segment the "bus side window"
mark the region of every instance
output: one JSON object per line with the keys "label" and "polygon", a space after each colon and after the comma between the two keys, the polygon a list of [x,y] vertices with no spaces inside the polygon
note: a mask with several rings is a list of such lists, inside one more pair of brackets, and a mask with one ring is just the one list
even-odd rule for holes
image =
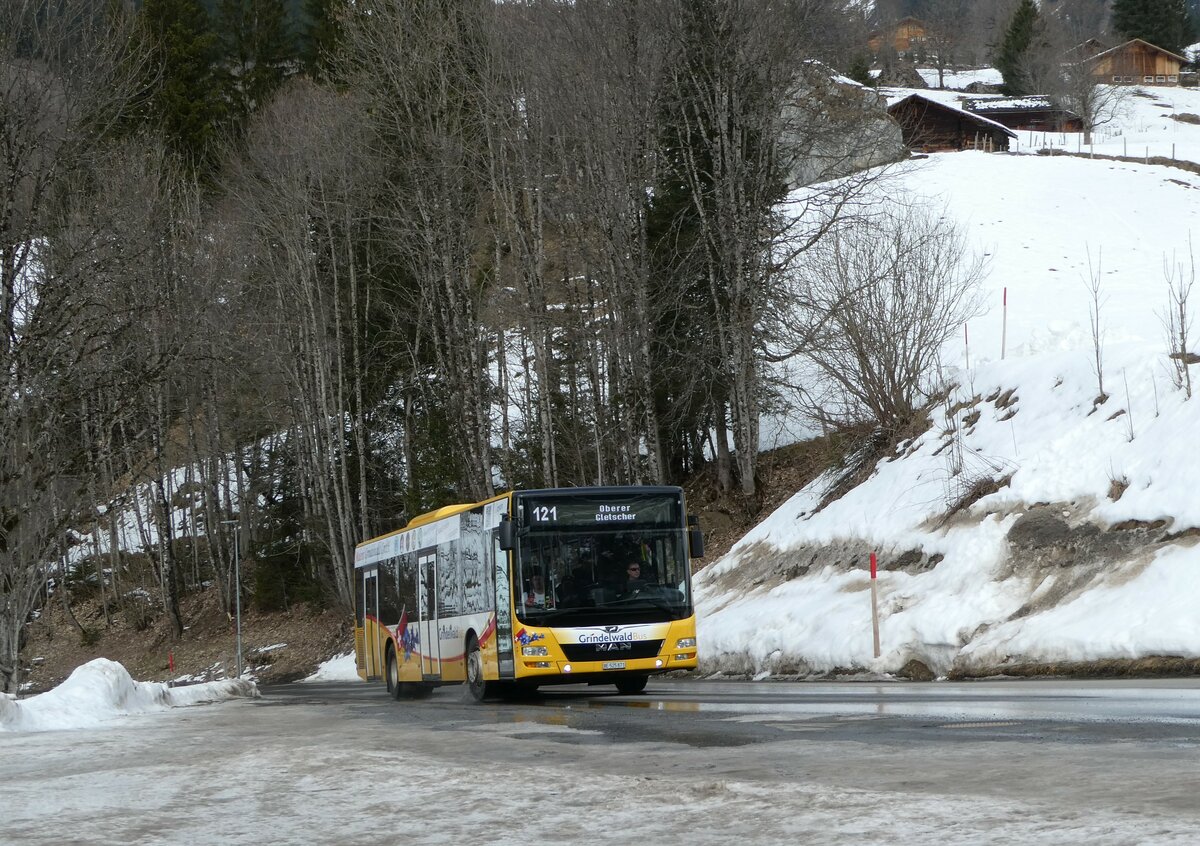
{"label": "bus side window", "polygon": [[377,618],[377,598],[376,594],[377,584],[377,573],[373,571],[366,577],[365,596],[365,613]]}
{"label": "bus side window", "polygon": [[424,578],[426,587],[425,594],[426,605],[425,610],[425,619],[429,620],[435,618],[437,588],[437,584],[435,578],[436,573],[435,560],[435,556],[431,555],[424,559]]}

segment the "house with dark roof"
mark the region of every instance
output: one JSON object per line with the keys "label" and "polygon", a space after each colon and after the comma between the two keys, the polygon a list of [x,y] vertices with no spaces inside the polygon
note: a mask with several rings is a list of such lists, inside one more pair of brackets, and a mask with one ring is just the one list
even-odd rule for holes
{"label": "house with dark roof", "polygon": [[1091,56],[1086,60],[1091,66],[1092,74],[1097,82],[1113,84],[1157,85],[1179,85],[1181,68],[1188,63],[1188,58],[1136,38]]}
{"label": "house with dark roof", "polygon": [[972,149],[991,151],[1008,151],[1010,141],[1017,138],[1016,133],[997,121],[939,101],[919,93],[913,93],[888,107],[888,112],[900,125],[904,142],[910,150],[926,152],[954,151]]}
{"label": "house with dark roof", "polygon": [[1078,132],[1083,130],[1083,122],[1080,116],[1069,110],[1055,106],[1049,98],[1043,95],[1031,95],[1023,97],[980,98],[965,101],[962,106],[966,111],[985,117],[1014,130],[1052,131],[1057,132]]}

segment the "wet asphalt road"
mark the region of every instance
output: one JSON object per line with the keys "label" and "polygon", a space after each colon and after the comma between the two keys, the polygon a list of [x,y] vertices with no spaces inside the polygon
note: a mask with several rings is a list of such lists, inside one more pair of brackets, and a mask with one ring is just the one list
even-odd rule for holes
{"label": "wet asphalt road", "polygon": [[727,846],[910,844],[1149,846],[1192,846],[1200,829],[1200,684],[1191,679],[1146,682],[806,683],[653,680],[643,696],[620,696],[611,687],[551,688],[530,702],[474,704],[460,686],[437,690],[426,700],[393,702],[379,684],[319,683],[264,686],[261,698],[126,717],[98,729],[0,735],[0,843],[183,846],[199,844],[449,844],[623,846],[633,843]]}
{"label": "wet asphalt road", "polygon": [[263,687],[262,707],[299,703],[340,709],[357,719],[404,722],[446,731],[501,722],[540,722],[596,732],[611,742],[669,742],[696,747],[745,746],[779,740],[783,732],[791,739],[896,744],[951,744],[992,740],[1043,743],[1093,744],[1118,742],[1175,748],[1194,745],[1200,753],[1200,679],[1093,680],[1009,680],[945,683],[870,682],[809,683],[652,679],[645,694],[624,697],[608,686],[567,686],[542,688],[530,701],[473,703],[460,686],[439,688],[426,700],[393,702],[377,683],[307,683]]}

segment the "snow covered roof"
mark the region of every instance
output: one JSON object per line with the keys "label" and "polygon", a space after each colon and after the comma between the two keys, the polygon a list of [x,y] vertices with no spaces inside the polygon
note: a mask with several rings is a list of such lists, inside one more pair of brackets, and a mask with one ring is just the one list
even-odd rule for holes
{"label": "snow covered roof", "polygon": [[975,112],[1025,110],[1055,108],[1048,96],[1040,95],[1030,95],[1022,97],[983,98],[967,100],[963,105],[966,110]]}
{"label": "snow covered roof", "polygon": [[1068,114],[1075,114],[1070,111],[1054,104],[1048,96],[1042,95],[1029,95],[1021,97],[980,98],[968,100],[963,103],[963,109],[978,114],[1001,114],[1024,113],[1047,111]]}
{"label": "snow covered roof", "polygon": [[1013,139],[1019,137],[1012,130],[1000,123],[987,118],[958,106],[926,96],[918,92],[915,92],[889,106],[889,112],[898,109],[901,105],[915,100],[937,108],[957,113],[973,122],[985,125],[1000,131]]}

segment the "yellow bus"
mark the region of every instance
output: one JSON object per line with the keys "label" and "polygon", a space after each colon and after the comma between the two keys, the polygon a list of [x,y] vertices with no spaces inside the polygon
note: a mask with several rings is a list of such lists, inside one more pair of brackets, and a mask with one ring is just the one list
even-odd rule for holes
{"label": "yellow bus", "polygon": [[517,696],[549,683],[614,684],[621,693],[641,693],[650,675],[697,666],[690,558],[703,555],[703,540],[696,519],[687,515],[682,489],[668,486],[627,486],[513,491],[480,503],[449,506],[416,518],[404,529],[361,543],[356,549],[356,659],[359,676],[368,681],[383,680],[393,698],[422,697],[441,684],[465,683],[473,699]]}

